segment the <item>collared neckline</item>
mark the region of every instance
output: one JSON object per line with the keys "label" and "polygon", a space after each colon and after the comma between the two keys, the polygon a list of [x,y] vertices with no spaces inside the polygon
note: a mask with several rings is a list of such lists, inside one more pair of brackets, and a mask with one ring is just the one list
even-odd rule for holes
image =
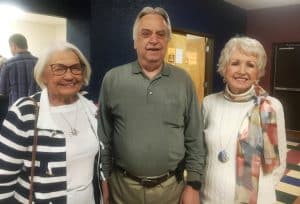
{"label": "collared neckline", "polygon": [[17,55],[28,54],[32,54],[28,51],[21,51],[17,53],[15,54]]}
{"label": "collared neckline", "polygon": [[[142,73],[142,69],[138,62],[139,61],[134,61],[134,63],[132,65],[132,72],[133,74],[137,74]],[[168,67],[166,63],[165,64],[164,62],[163,67],[160,73],[159,74],[159,75],[168,76],[172,73],[171,72],[169,65]]]}
{"label": "collared neckline", "polygon": [[[39,111],[39,114],[40,112],[38,119],[37,127],[47,129],[59,129],[55,122],[51,117],[48,117],[51,115],[49,99],[48,94],[48,89],[46,88],[41,91],[41,92]],[[97,121],[95,116],[97,110],[96,106],[91,106],[92,102],[88,100],[83,96],[79,93],[77,93],[78,99],[87,114],[88,118],[94,123],[91,124],[96,131]]]}

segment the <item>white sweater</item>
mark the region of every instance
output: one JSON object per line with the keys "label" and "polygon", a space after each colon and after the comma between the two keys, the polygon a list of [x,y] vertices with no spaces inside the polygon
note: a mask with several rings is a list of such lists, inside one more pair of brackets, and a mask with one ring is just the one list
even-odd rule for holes
{"label": "white sweater", "polygon": [[[207,158],[207,163],[205,175],[205,180],[203,188],[203,203],[208,204],[216,204],[220,203],[233,204],[235,196],[236,174],[236,151],[238,131],[246,113],[253,107],[255,101],[243,102],[231,102],[225,99],[222,92],[210,95],[204,98],[202,108],[204,119],[204,130],[208,153]],[[276,202],[275,190],[275,186],[279,181],[284,172],[286,164],[286,139],[284,119],[283,109],[281,103],[276,99],[272,97],[267,97],[271,101],[273,107],[277,114],[278,136],[279,142],[280,165],[271,175],[263,175],[263,172],[260,173],[258,198],[258,204],[271,204]],[[218,160],[218,153],[225,149],[229,156],[229,161],[223,163]]]}

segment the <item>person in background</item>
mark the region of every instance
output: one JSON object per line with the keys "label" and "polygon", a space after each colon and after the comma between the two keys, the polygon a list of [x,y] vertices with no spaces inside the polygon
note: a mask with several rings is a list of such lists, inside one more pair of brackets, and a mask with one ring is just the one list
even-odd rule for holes
{"label": "person in background", "polygon": [[1,72],[1,68],[4,63],[7,59],[0,54],[0,70]]}
{"label": "person in background", "polygon": [[[91,72],[90,64],[78,48],[69,43],[63,42],[53,45],[40,57],[34,69],[34,76],[42,91],[31,96],[18,99],[11,107],[0,131],[0,203],[28,203],[32,148],[34,129],[34,121],[36,117],[38,134],[35,173],[33,185],[34,195],[33,203],[69,203],[92,204],[101,202],[102,197],[100,192],[99,165],[100,144],[97,133],[96,105],[82,96],[79,91],[89,83]],[[38,116],[34,112],[35,107],[33,100],[37,102],[39,109]],[[97,188],[93,187],[93,177],[96,178]],[[94,164],[98,167],[94,171]],[[95,192],[99,197],[94,196]]]}
{"label": "person in background", "polygon": [[[99,104],[100,115],[98,129],[100,139],[104,146],[101,150],[101,159],[104,176],[102,184],[105,203],[120,204],[138,203],[153,204],[173,204],[177,203],[192,204],[199,204],[199,192],[201,185],[201,177],[204,171],[206,153],[203,138],[199,106],[193,82],[186,71],[163,62],[171,35],[171,25],[167,12],[162,8],[145,7],[139,12],[133,27],[133,33],[134,47],[137,53],[137,61],[112,69],[104,77],[100,93]],[[187,169],[187,183],[183,181],[183,169]]]}
{"label": "person in background", "polygon": [[2,65],[0,77],[0,95],[8,97],[10,107],[18,98],[31,95],[39,90],[39,88],[35,81],[33,77],[33,70],[35,65],[37,61],[37,58],[31,54],[28,50],[28,46],[26,38],[21,34],[12,34],[9,39],[9,44],[11,52],[13,57],[9,59]]}
{"label": "person in background", "polygon": [[[2,123],[4,119],[6,114],[7,114],[8,104],[8,102],[7,97],[0,95],[0,128],[1,130]],[[1,70],[2,66],[6,60],[7,59],[0,54],[0,77],[1,75]]]}
{"label": "person in background", "polygon": [[254,39],[247,37],[234,37],[227,42],[220,55],[218,71],[223,78],[225,83],[225,90],[219,93],[213,94],[205,97],[203,101],[202,110],[204,121],[204,133],[208,151],[207,160],[207,164],[203,189],[203,201],[205,204],[226,203],[258,203],[263,204],[276,202],[275,189],[276,182],[278,183],[284,172],[286,164],[286,145],[285,122],[282,104],[275,98],[270,96],[258,83],[260,78],[264,75],[266,62],[266,53],[261,43]]}

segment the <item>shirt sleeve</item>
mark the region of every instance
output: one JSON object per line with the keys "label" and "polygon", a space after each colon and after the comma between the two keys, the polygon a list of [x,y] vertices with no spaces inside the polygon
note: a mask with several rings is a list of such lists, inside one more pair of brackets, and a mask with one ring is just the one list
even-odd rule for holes
{"label": "shirt sleeve", "polygon": [[185,137],[186,159],[186,163],[187,177],[187,181],[198,181],[202,182],[203,178],[202,178],[204,173],[206,156],[206,148],[204,139],[203,128],[203,122],[201,114],[198,100],[197,95],[192,81],[189,76],[187,81],[188,91],[188,95],[187,110],[185,118]]}
{"label": "shirt sleeve", "polygon": [[27,137],[28,129],[27,131],[23,121],[26,120],[17,107],[14,104],[9,111],[3,123],[3,125],[0,131],[0,193],[0,204],[3,200],[14,197],[13,196],[19,173],[23,167],[24,155],[26,155],[27,148],[26,144],[28,144]]}
{"label": "shirt sleeve", "polygon": [[9,86],[8,81],[8,77],[7,66],[4,64],[3,64],[0,70],[0,95],[6,95],[4,96],[8,95]]}
{"label": "shirt sleeve", "polygon": [[109,82],[109,74],[106,74],[103,80],[100,92],[99,100],[98,105],[99,105],[98,124],[98,133],[100,140],[102,144],[100,151],[101,173],[102,180],[106,180],[109,176],[111,169],[112,162],[111,143],[112,125],[113,125],[112,121],[111,112],[108,104]]}

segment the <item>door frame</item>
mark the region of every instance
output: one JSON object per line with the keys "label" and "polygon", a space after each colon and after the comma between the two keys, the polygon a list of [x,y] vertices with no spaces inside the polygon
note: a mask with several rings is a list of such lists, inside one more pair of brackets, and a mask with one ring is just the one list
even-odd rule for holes
{"label": "door frame", "polygon": [[189,34],[198,36],[203,37],[207,39],[206,43],[205,60],[205,68],[204,85],[203,83],[204,89],[204,96],[206,96],[212,93],[213,91],[214,70],[214,45],[215,39],[214,41],[214,36],[206,33],[191,31],[190,30],[173,28],[172,31],[172,32],[184,35]]}

